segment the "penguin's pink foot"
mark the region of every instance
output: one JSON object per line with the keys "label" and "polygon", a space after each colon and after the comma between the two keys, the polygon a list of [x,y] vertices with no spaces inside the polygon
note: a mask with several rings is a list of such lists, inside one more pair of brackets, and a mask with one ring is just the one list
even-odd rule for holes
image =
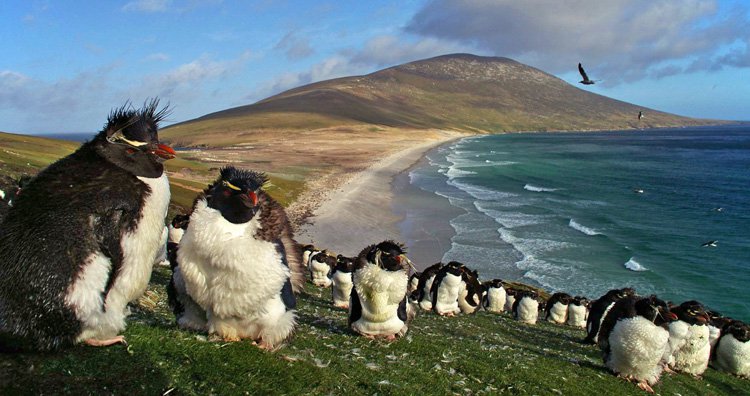
{"label": "penguin's pink foot", "polygon": [[649,386],[647,382],[643,381],[637,384],[638,387],[643,390],[649,393],[653,394],[654,392],[654,390]]}
{"label": "penguin's pink foot", "polygon": [[367,334],[363,333],[362,335],[366,338],[372,340],[373,340],[377,337],[375,335],[371,334]]}
{"label": "penguin's pink foot", "polygon": [[395,341],[397,339],[397,335],[396,334],[392,334],[385,337],[386,342],[387,341]]}
{"label": "penguin's pink foot", "polygon": [[116,344],[122,344],[128,346],[124,336],[120,335],[106,340],[93,339],[93,338],[85,340],[84,343],[90,346],[100,347],[101,346],[108,346]]}
{"label": "penguin's pink foot", "polygon": [[253,342],[253,344],[257,346],[260,349],[266,351],[273,351],[275,348],[273,346],[262,340],[258,342]]}
{"label": "penguin's pink foot", "polygon": [[667,365],[664,365],[663,369],[665,373],[671,374],[675,374],[676,372],[671,368]]}

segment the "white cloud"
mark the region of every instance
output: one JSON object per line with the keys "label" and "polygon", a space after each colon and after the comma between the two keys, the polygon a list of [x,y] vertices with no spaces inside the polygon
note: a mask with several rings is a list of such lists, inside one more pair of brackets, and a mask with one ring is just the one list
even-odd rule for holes
{"label": "white cloud", "polygon": [[288,60],[298,60],[310,57],[315,52],[310,45],[309,39],[305,37],[301,38],[297,36],[294,32],[289,32],[274,46],[274,50],[283,50]]}
{"label": "white cloud", "polygon": [[162,53],[155,53],[148,55],[145,59],[148,61],[155,61],[162,62],[167,61],[170,59],[169,55]]}
{"label": "white cloud", "polygon": [[425,38],[415,41],[410,41],[404,38],[391,35],[382,35],[369,40],[364,46],[353,55],[352,61],[359,64],[376,66],[378,67],[389,66],[451,53],[467,51],[467,46],[450,41],[433,38]]}
{"label": "white cloud", "polygon": [[173,12],[188,12],[200,7],[211,6],[221,4],[224,0],[184,0],[179,2],[179,4],[174,4],[174,0],[136,0],[127,3],[121,8],[123,11],[130,12],[143,12],[150,13]]}
{"label": "white cloud", "polygon": [[171,5],[172,1],[170,0],[137,0],[126,3],[122,8],[123,11],[129,11],[152,12],[150,13],[159,12],[164,12],[168,11]]}
{"label": "white cloud", "polygon": [[[574,71],[576,63],[583,62],[592,78],[602,78],[610,84],[685,71],[684,65],[699,59],[708,67],[716,67],[716,61],[738,66],[747,66],[748,30],[748,8],[722,13],[716,0],[674,0],[669,2],[646,0],[573,0],[569,1],[549,0],[436,0],[428,3],[416,13],[404,31],[424,36],[457,41],[469,46],[490,51],[495,55],[515,58],[551,72]],[[716,50],[738,41],[745,44],[724,60],[716,56]]]}

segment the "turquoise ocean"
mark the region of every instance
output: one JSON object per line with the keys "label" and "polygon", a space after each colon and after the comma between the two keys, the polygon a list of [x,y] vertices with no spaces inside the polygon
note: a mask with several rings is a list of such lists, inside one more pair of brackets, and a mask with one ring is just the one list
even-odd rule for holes
{"label": "turquoise ocean", "polygon": [[[534,284],[553,292],[559,291],[596,298],[610,289],[631,286],[641,294],[654,294],[677,303],[695,298],[714,310],[739,319],[750,320],[750,125],[585,133],[520,133],[465,138],[430,151],[422,161],[394,180],[394,211],[404,217],[399,227],[413,259],[421,269],[438,261],[457,260],[478,271],[482,280],[498,278]],[[701,246],[716,239],[716,247]]]}

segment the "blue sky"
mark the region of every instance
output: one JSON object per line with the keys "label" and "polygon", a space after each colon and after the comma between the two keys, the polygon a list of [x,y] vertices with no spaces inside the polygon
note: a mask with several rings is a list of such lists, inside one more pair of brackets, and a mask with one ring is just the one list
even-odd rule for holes
{"label": "blue sky", "polygon": [[[289,1],[171,0],[99,1],[3,0],[0,5],[0,131],[32,134],[99,131],[111,109],[130,101],[137,105],[155,96],[174,107],[166,125],[259,100],[297,86],[336,77],[365,74],[402,63],[455,52],[508,57],[543,70],[590,91],[656,109],[694,117],[750,121],[750,4],[744,1],[694,0],[653,1],[649,0],[508,0]],[[601,80],[597,85],[584,87],[578,84],[577,62],[582,61],[590,77]]]}

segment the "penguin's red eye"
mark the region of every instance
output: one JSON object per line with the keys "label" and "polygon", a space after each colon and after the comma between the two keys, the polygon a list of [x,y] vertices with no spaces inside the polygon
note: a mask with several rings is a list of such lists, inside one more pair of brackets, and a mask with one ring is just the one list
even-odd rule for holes
{"label": "penguin's red eye", "polygon": [[127,151],[126,152],[131,155],[135,153],[136,151],[135,149],[129,148],[125,150]]}
{"label": "penguin's red eye", "polygon": [[223,190],[223,195],[227,197],[231,195],[233,193],[229,190],[225,190],[227,189]]}

